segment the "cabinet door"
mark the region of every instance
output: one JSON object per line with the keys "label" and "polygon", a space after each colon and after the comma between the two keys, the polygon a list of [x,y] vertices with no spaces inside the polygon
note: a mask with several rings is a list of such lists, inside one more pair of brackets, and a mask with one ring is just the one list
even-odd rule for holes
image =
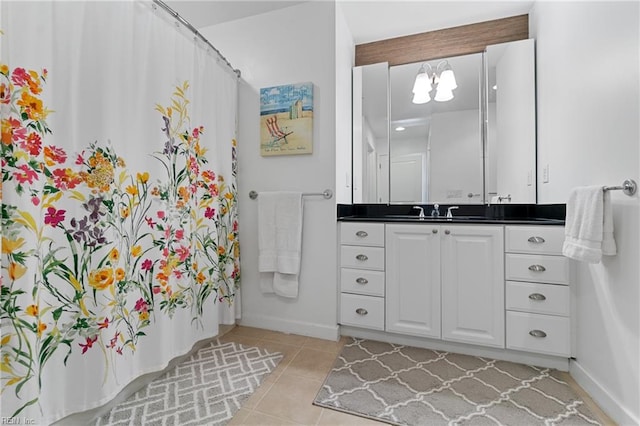
{"label": "cabinet door", "polygon": [[386,282],[386,331],[421,336],[440,338],[440,230],[438,226],[426,224],[422,225],[386,224],[386,254],[385,258]]}
{"label": "cabinet door", "polygon": [[442,226],[442,333],[443,340],[471,343],[495,347],[504,347],[504,251],[503,228],[498,226],[455,226]]}

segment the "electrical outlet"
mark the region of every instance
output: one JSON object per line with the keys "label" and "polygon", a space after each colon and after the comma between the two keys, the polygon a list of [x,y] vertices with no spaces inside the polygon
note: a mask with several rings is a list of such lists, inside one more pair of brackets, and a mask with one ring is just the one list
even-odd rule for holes
{"label": "electrical outlet", "polygon": [[549,165],[548,163],[544,166],[543,171],[543,183],[549,183]]}

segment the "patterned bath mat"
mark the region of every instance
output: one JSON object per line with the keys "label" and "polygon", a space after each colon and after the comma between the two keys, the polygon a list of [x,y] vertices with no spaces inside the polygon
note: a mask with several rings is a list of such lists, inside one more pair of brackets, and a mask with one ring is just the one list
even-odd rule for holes
{"label": "patterned bath mat", "polygon": [[259,387],[265,377],[272,372],[284,356],[279,353],[270,353],[260,348],[243,346],[233,342],[223,343],[216,341],[199,350],[187,360],[155,380],[112,409],[109,413],[97,419],[95,426],[156,425],[194,426],[226,424],[238,410],[243,402]]}
{"label": "patterned bath mat", "polygon": [[365,340],[354,339],[345,346],[315,399],[315,405],[366,417],[391,424],[412,425],[595,425],[600,424],[578,396],[562,379],[559,371],[502,361]]}

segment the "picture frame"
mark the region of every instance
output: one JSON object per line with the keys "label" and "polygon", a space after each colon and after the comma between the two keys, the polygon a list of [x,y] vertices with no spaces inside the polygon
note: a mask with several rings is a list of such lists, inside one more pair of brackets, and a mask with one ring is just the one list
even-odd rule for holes
{"label": "picture frame", "polygon": [[311,154],[313,150],[313,84],[309,82],[260,88],[260,151],[262,156]]}

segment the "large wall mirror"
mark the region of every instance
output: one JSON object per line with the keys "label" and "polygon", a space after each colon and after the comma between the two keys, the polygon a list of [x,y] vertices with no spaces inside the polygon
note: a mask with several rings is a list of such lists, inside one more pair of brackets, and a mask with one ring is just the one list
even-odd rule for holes
{"label": "large wall mirror", "polygon": [[[481,99],[482,54],[473,54],[432,61],[394,66],[390,70],[390,203],[421,204],[432,203],[455,204],[468,203],[477,204],[483,202],[483,163]],[[445,87],[443,75],[446,69],[453,73],[456,87],[451,90]],[[423,87],[413,87],[420,85],[420,80],[424,80]]]}
{"label": "large wall mirror", "polygon": [[[535,150],[535,72],[533,39],[487,46],[485,52],[388,67],[386,63],[354,67],[354,154],[353,185],[354,203],[431,204],[536,203]],[[446,88],[442,76],[444,70],[451,70],[455,78],[456,88]],[[430,90],[416,94],[416,78],[420,73],[427,76],[418,78],[429,82]]]}

